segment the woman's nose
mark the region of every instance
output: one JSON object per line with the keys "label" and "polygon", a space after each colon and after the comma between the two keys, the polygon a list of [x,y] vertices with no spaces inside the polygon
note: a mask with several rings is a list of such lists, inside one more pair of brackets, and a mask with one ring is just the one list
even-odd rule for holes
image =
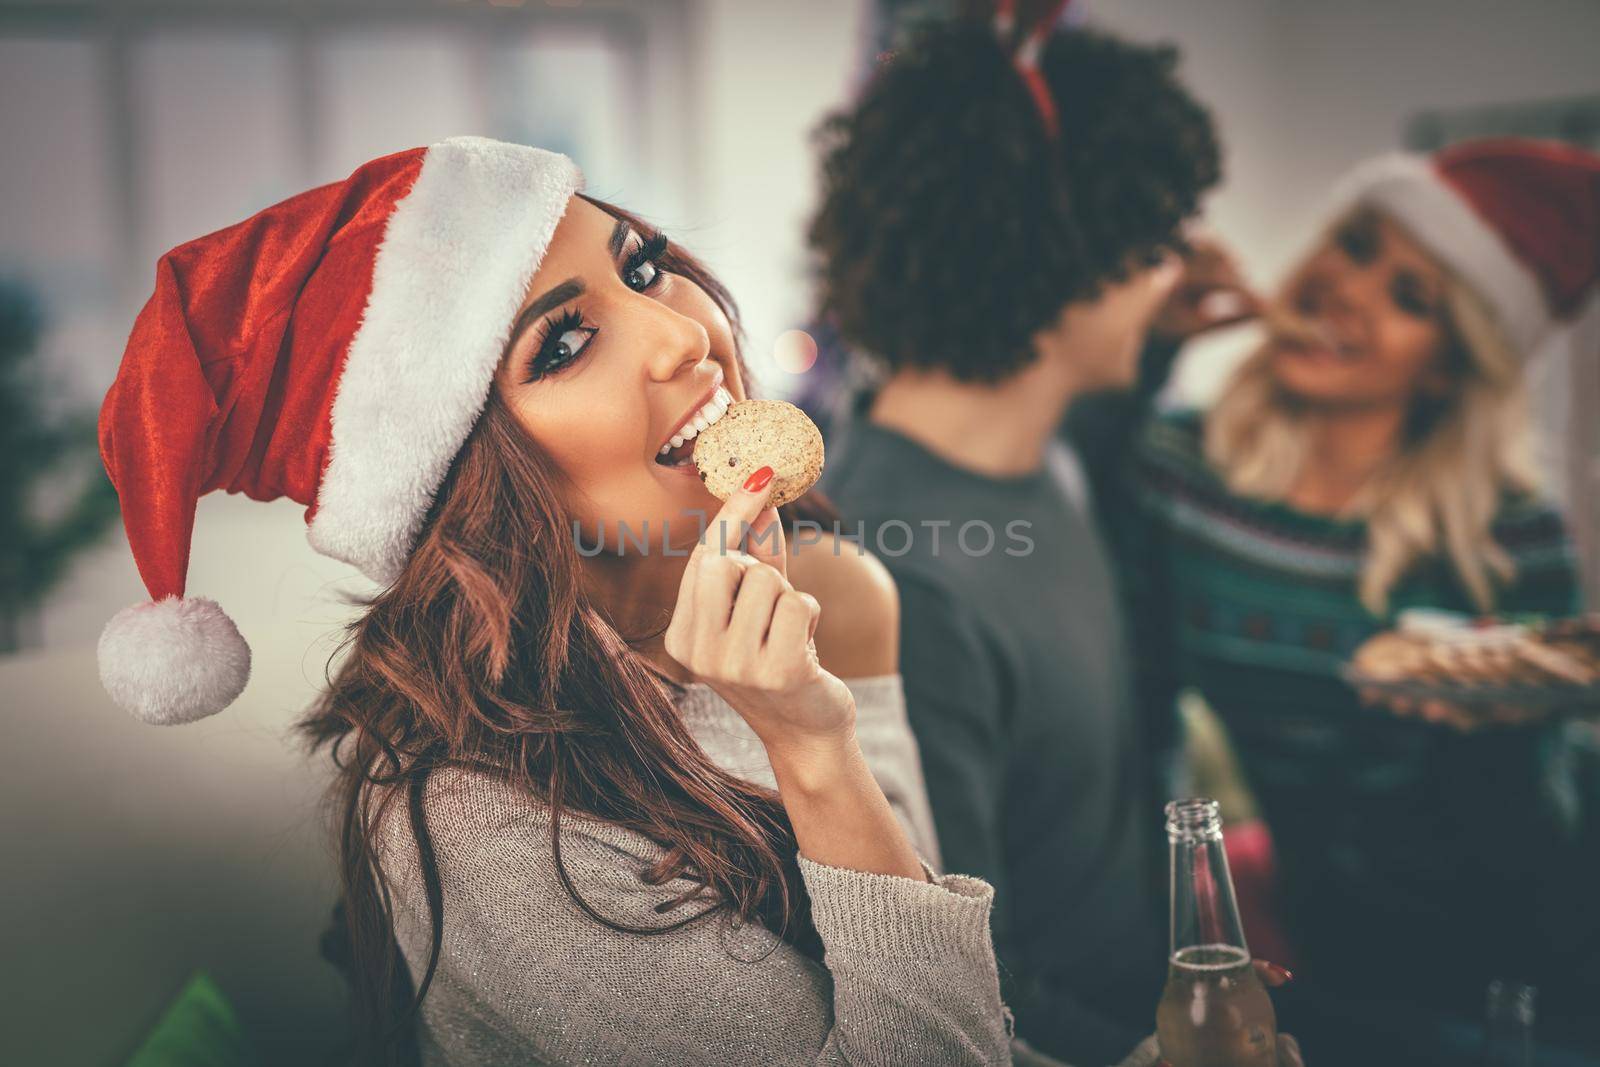
{"label": "woman's nose", "polygon": [[1350,265],[1339,271],[1331,281],[1330,294],[1341,309],[1348,311],[1359,311],[1373,308],[1382,300],[1388,272],[1379,261],[1366,264]]}
{"label": "woman's nose", "polygon": [[1294,305],[1300,313],[1320,316],[1348,314],[1364,305],[1366,298],[1366,276],[1372,273],[1370,268],[1354,265],[1326,266],[1304,277],[1295,296]]}
{"label": "woman's nose", "polygon": [[652,302],[650,316],[650,337],[648,341],[647,371],[653,380],[666,381],[707,358],[710,350],[709,334],[701,323],[660,303]]}

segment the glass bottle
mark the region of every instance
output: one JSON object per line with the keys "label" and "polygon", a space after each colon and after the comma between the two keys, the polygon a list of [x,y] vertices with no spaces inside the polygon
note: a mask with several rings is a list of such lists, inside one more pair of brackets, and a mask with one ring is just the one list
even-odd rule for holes
{"label": "glass bottle", "polygon": [[1481,1061],[1482,1067],[1534,1067],[1533,1035],[1537,990],[1533,986],[1495,980],[1489,983],[1487,992],[1485,1040]]}
{"label": "glass bottle", "polygon": [[1243,934],[1224,848],[1218,804],[1211,799],[1197,798],[1172,802],[1166,807],[1171,879],[1169,975],[1157,1012],[1157,1029],[1164,1061],[1172,1067],[1276,1067],[1276,1015],[1267,992],[1255,970]]}

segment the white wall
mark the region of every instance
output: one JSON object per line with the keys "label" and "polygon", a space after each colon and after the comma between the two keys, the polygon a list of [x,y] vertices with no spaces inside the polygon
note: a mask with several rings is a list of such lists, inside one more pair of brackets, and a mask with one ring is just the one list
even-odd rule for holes
{"label": "white wall", "polygon": [[703,150],[694,179],[699,224],[681,235],[685,244],[706,260],[739,301],[747,332],[747,356],[768,395],[784,395],[793,388],[793,380],[769,364],[773,341],[780,332],[804,323],[810,310],[810,289],[804,271],[803,230],[812,207],[816,171],[809,136],[825,112],[845,100],[856,71],[865,4],[860,0],[705,0],[701,17],[702,80],[695,90],[704,127]]}

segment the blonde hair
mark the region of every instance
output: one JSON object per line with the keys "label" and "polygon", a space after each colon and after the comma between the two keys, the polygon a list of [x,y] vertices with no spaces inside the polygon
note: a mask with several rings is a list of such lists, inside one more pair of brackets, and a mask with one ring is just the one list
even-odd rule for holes
{"label": "blonde hair", "polygon": [[[1481,612],[1493,611],[1494,581],[1507,582],[1515,572],[1510,558],[1492,536],[1491,526],[1505,490],[1530,491],[1538,485],[1521,363],[1477,294],[1441,263],[1445,277],[1447,364],[1454,372],[1446,395],[1416,397],[1403,451],[1351,502],[1344,515],[1367,519],[1368,544],[1358,583],[1360,602],[1375,615],[1385,615],[1391,590],[1414,563],[1427,557],[1447,554],[1466,592]],[[1290,492],[1310,454],[1310,428],[1297,401],[1278,386],[1270,368],[1267,346],[1247,358],[1206,418],[1204,446],[1207,459],[1220,473],[1235,494],[1280,502]]]}

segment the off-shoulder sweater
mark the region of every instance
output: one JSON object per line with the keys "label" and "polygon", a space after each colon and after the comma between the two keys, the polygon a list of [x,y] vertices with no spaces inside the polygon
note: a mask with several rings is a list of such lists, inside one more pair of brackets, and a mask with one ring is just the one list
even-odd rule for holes
{"label": "off-shoulder sweater", "polygon": [[[487,775],[455,772],[433,776],[424,804],[443,888],[443,943],[438,968],[422,1006],[420,1036],[426,1065],[555,1064],[728,1065],[836,1064],[879,1065],[1010,1064],[1009,1016],[1002,1004],[989,930],[992,889],[979,879],[931,873],[925,881],[841,869],[797,858],[825,955],[820,964],[757,924],[740,924],[722,911],[673,932],[648,936],[611,929],[581,911],[556,874],[549,809]],[[661,927],[678,917],[655,908],[690,888],[682,879],[651,887],[638,877],[661,853],[660,846],[642,835],[603,821],[564,813],[559,834],[563,864],[580,896],[599,913],[620,924]],[[934,849],[919,763],[907,729],[898,675],[850,682],[857,701],[859,736],[874,772],[923,856]],[[393,894],[397,939],[415,982],[429,958],[431,926],[414,847],[405,818],[387,818],[379,830],[380,860]],[[772,781],[765,754],[743,720],[706,686],[690,686],[678,701],[688,726],[714,760],[753,781]]]}

